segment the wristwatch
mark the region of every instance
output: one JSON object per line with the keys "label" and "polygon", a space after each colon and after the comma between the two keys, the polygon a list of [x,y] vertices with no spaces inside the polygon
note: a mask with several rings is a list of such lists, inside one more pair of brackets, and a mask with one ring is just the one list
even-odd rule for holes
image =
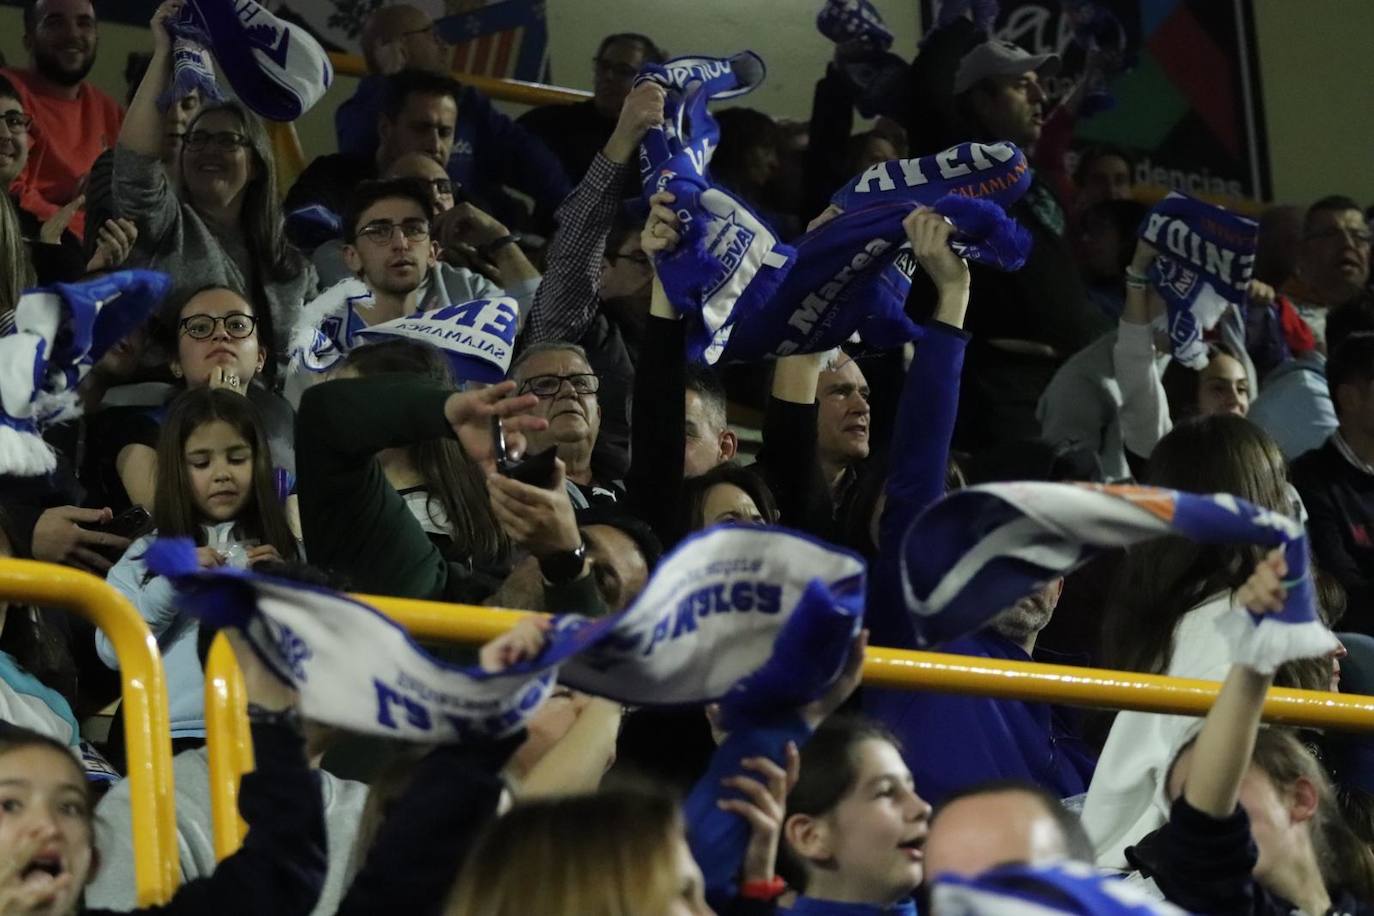
{"label": "wristwatch", "polygon": [[477,246],[477,251],[484,257],[491,259],[494,255],[496,251],[510,244],[518,244],[524,237],[519,233],[510,233],[508,234]]}
{"label": "wristwatch", "polygon": [[539,557],[537,562],[544,580],[552,585],[566,585],[578,579],[582,574],[586,557],[586,542],[581,542],[574,550],[556,551]]}

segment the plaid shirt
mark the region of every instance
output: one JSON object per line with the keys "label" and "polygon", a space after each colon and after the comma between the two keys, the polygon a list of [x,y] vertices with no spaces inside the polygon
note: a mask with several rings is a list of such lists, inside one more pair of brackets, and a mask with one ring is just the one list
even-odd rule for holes
{"label": "plaid shirt", "polygon": [[535,296],[526,331],[527,343],[557,340],[576,342],[583,337],[599,308],[598,291],[607,236],[621,202],[623,184],[632,167],[628,164],[615,164],[599,152],[581,182],[560,207],[557,214],[559,227],[550,244],[542,281]]}

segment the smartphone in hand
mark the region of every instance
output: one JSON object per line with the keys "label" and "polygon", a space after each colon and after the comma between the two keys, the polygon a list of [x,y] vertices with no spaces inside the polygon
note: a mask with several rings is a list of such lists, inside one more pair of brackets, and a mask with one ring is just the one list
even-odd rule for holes
{"label": "smartphone in hand", "polygon": [[[149,532],[153,526],[150,514],[141,506],[134,506],[116,516],[108,522],[99,524],[86,524],[81,527],[107,534],[111,534],[131,541]],[[111,547],[92,547],[98,552],[112,561],[117,561],[124,551]]]}
{"label": "smartphone in hand", "polygon": [[499,473],[512,479],[534,486],[547,489],[552,485],[555,474],[556,447],[551,447],[541,452],[518,459],[511,458],[507,449],[502,425],[499,417],[492,417],[493,452]]}

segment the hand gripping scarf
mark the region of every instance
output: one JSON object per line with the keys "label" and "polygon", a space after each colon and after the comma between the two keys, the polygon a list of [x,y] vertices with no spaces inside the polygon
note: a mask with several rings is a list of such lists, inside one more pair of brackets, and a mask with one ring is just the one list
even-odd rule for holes
{"label": "hand gripping scarf", "polygon": [[925,511],[906,532],[900,548],[904,598],[920,643],[927,646],[972,632],[1023,597],[1107,550],[1165,535],[1176,535],[1211,544],[1233,543],[1283,546],[1288,567],[1288,594],[1281,614],[1248,615],[1253,626],[1237,654],[1238,660],[1259,671],[1271,671],[1288,659],[1320,656],[1338,646],[1334,637],[1317,616],[1314,589],[1308,567],[1308,543],[1301,524],[1279,513],[1263,510],[1228,494],[1200,495],[1147,487],[1038,483],[980,485],[951,493]]}
{"label": "hand gripping scarf", "polygon": [[1259,224],[1219,207],[1173,191],[1152,209],[1139,229],[1139,236],[1159,250],[1159,255],[1149,272],[1150,280],[1165,302],[1168,310],[1168,327],[1173,356],[1192,369],[1203,370],[1209,361],[1202,335],[1216,324],[1230,302],[1243,307],[1253,267]]}
{"label": "hand gripping scarf", "polygon": [[157,541],[146,555],[150,571],[173,579],[182,609],[211,626],[239,625],[270,670],[300,691],[302,715],[356,732],[442,744],[477,735],[500,737],[520,729],[548,694],[555,680],[587,692],[638,705],[700,704],[719,700],[730,728],[818,698],[841,672],[861,622],[865,567],[858,557],[789,531],[723,526],[690,537],[662,561],[639,598],[623,612],[594,620],[572,614],[558,617],[540,656],[498,674],[438,662],[415,644],[400,627],[367,605],[330,591],[230,568],[200,569],[190,541]]}
{"label": "hand gripping scarf", "polygon": [[171,282],[167,275],[149,270],[124,270],[76,284],[59,283],[25,292],[15,309],[14,329],[0,339],[0,473],[23,476],[43,475],[56,468],[55,456],[40,435],[44,426],[79,416],[76,388],[106,351],[140,326],[168,292]]}
{"label": "hand gripping scarf", "polygon": [[869,0],[827,0],[817,16],[817,27],[821,34],[838,44],[849,41],[861,41],[885,52],[891,47],[894,37],[886,25],[880,13]]}
{"label": "hand gripping scarf", "polygon": [[844,213],[798,239],[793,260],[766,301],[739,303],[727,311],[712,307],[702,311],[702,327],[688,326],[688,356],[704,358],[707,363],[759,360],[833,349],[857,334],[864,343],[877,347],[893,347],[919,337],[919,328],[905,314],[905,304],[916,265],[902,222],[916,204],[930,206],[955,226],[950,246],[961,257],[1003,270],[1019,270],[1030,248],[1029,235],[1001,209],[1021,198],[1031,181],[1025,157],[1013,144],[964,143],[932,156],[879,163],[848,182],[831,199]]}
{"label": "hand gripping scarf", "polygon": [[881,212],[842,215],[802,237],[795,249],[780,242],[768,226],[745,204],[712,184],[707,167],[718,138],[718,126],[705,107],[712,98],[732,98],[751,90],[762,77],[762,62],[748,52],[730,59],[686,58],[644,67],[639,80],[659,83],[667,92],[664,127],[650,130],[641,145],[641,175],[646,199],[664,188],[674,193],[682,240],[675,251],[657,257],[657,272],[671,303],[685,314],[688,358],[712,363],[746,361],[833,349],[857,332],[875,346],[896,346],[919,335],[902,310],[914,265],[900,224],[914,203],[933,204],[960,229],[962,255],[1010,270],[1022,265],[1030,237],[1003,213],[968,199],[1006,205],[1019,199],[1031,182],[1025,156],[1012,144],[962,144],[933,156],[873,166],[841,189],[833,201],[843,210],[896,202]]}
{"label": "hand gripping scarf", "polygon": [[212,53],[223,76],[240,100],[249,108],[268,120],[288,122],[299,118],[322,97],[333,81],[333,68],[325,51],[307,31],[272,14],[253,0],[187,0],[171,28],[185,54],[186,80],[201,84],[207,71],[212,82],[214,73],[193,58],[204,61],[204,51]]}

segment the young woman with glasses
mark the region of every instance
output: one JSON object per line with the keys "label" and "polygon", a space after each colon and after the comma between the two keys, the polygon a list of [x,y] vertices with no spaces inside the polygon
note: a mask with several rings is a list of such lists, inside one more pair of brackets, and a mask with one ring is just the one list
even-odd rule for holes
{"label": "young woman with glasses", "polygon": [[[318,282],[313,266],[285,240],[269,138],[260,119],[237,102],[205,106],[190,123],[182,141],[178,189],[174,189],[161,164],[165,127],[157,100],[169,86],[172,47],[166,23],[179,12],[181,0],[169,0],[159,7],[151,22],[154,44],[153,60],[130,105],[114,155],[113,196],[116,213],[137,223],[138,237],[129,263],[167,271],[175,280],[173,300],[208,285],[224,286],[253,302],[267,305],[258,316],[258,333],[270,352],[275,340],[272,328],[290,329],[303,302],[313,296]],[[263,368],[272,375],[272,361]]]}

